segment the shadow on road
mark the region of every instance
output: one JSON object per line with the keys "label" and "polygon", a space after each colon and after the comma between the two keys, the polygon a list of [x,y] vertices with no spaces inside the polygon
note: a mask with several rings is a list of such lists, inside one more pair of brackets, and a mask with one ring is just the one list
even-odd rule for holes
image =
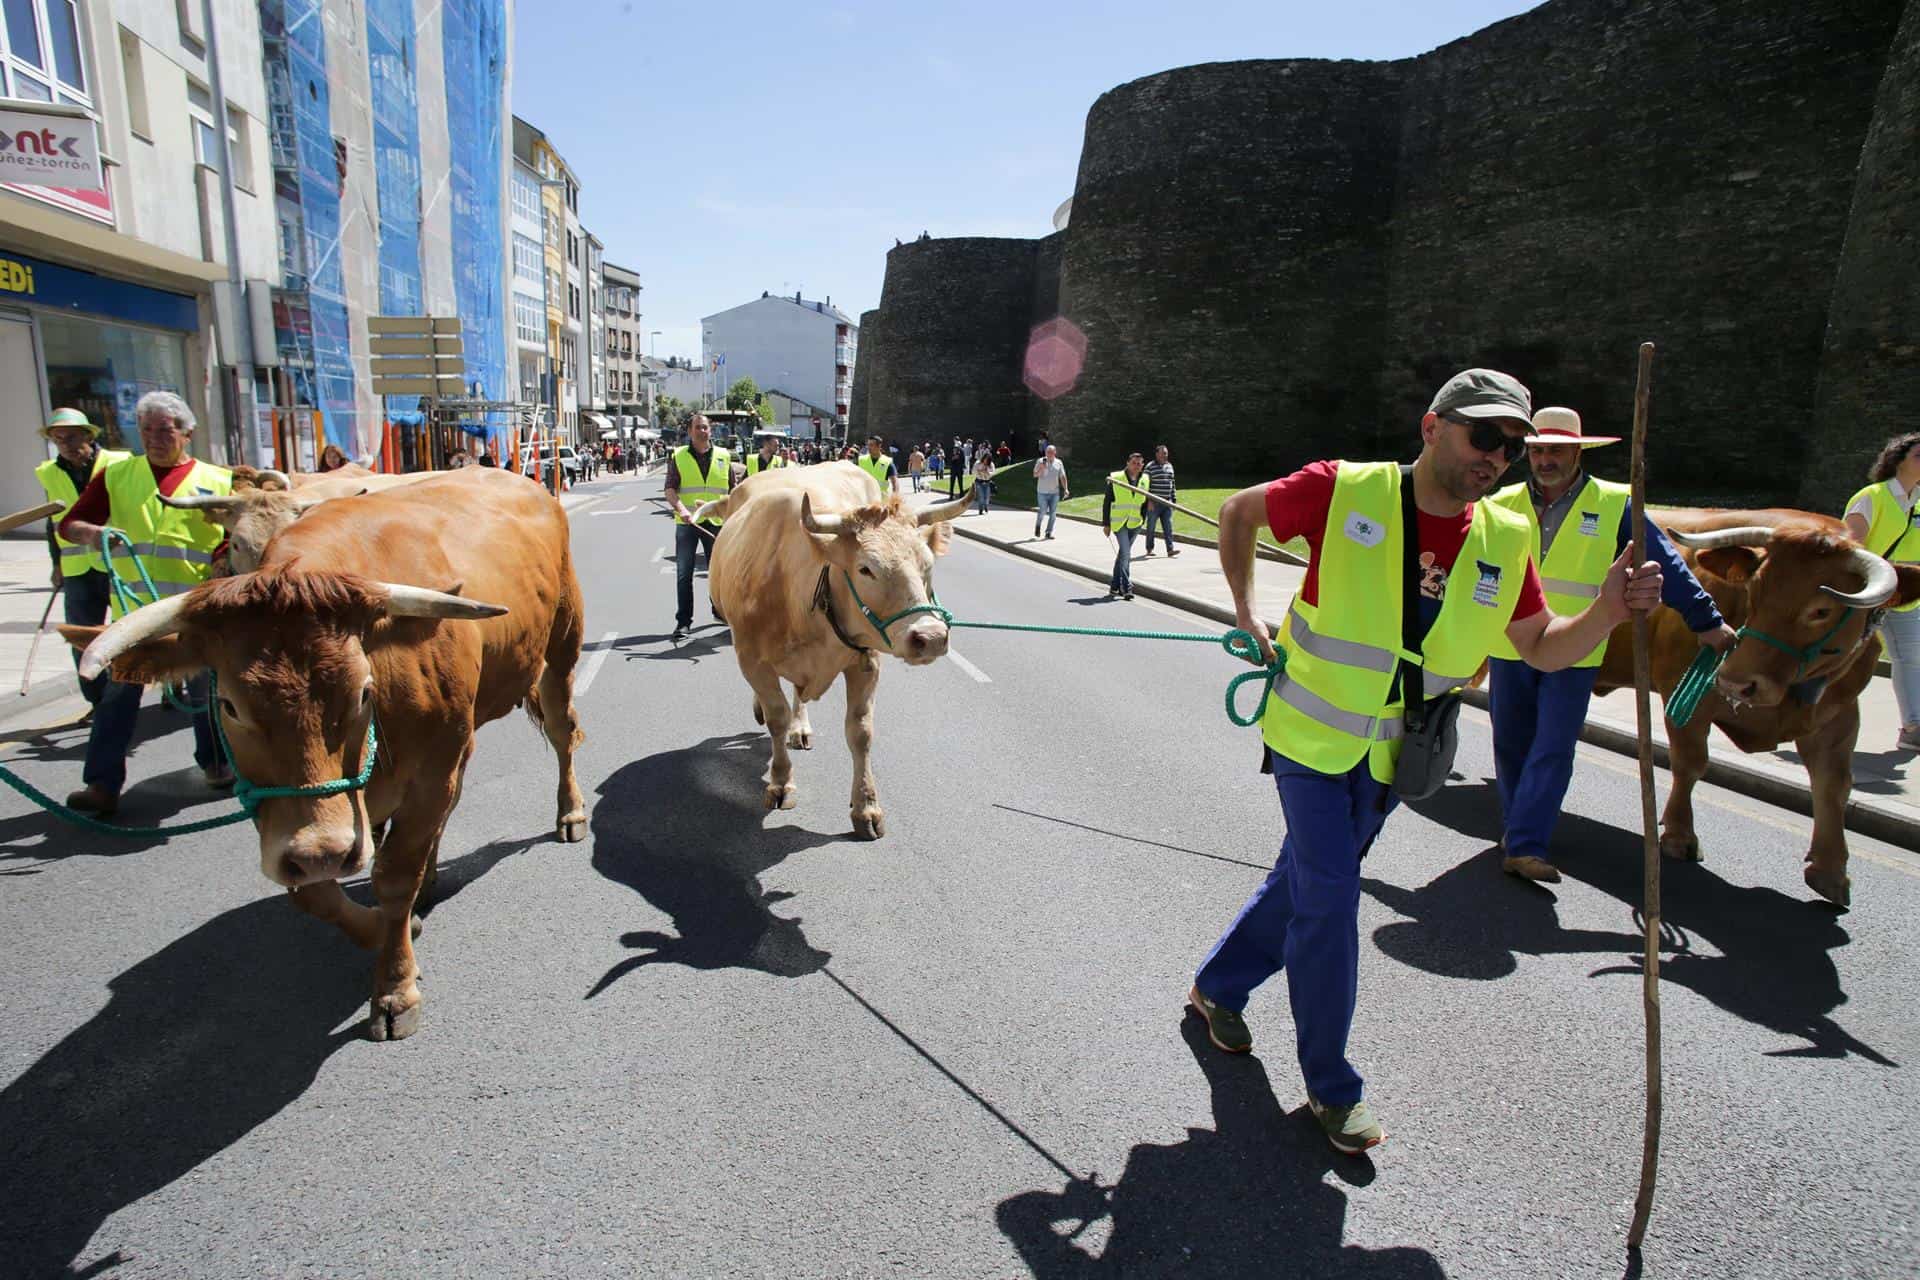
{"label": "shadow on road", "polygon": [[1411,1280],[1445,1276],[1437,1260],[1425,1250],[1410,1247],[1373,1250],[1341,1245],[1348,1197],[1324,1177],[1330,1171],[1351,1184],[1366,1185],[1374,1177],[1371,1161],[1340,1156],[1330,1149],[1305,1105],[1288,1114],[1277,1102],[1259,1057],[1225,1055],[1212,1048],[1197,1017],[1183,1019],[1181,1032],[1210,1089],[1215,1129],[1190,1129],[1183,1143],[1135,1145],[1117,1182],[1105,1188],[1090,1180],[1071,1181],[1060,1191],[1029,1191],[1000,1202],[995,1213],[1000,1226],[1035,1277],[1162,1276],[1222,1277],[1231,1280],[1263,1275],[1367,1277],[1371,1280]]}
{"label": "shadow on road", "polygon": [[[790,895],[763,889],[759,877],[794,853],[847,838],[789,826],[768,826],[762,799],[769,745],[764,731],[706,740],[697,746],[653,755],[620,768],[601,785],[592,813],[593,866],[602,876],[635,890],[651,905],[672,917],[677,936],[648,930],[623,934],[620,942],[643,952],[616,963],[587,993],[590,999],[632,971],[650,963],[675,963],[698,969],[746,968],[788,978],[814,973],[832,957],[807,943],[799,918],[776,915],[772,907]],[[840,809],[839,799],[815,787],[803,792],[801,803]]]}
{"label": "shadow on road", "polygon": [[[1850,941],[1833,907],[1768,888],[1730,884],[1701,864],[1667,860],[1662,867],[1663,979],[1683,986],[1744,1021],[1806,1041],[1806,1046],[1781,1052],[1792,1056],[1843,1057],[1851,1053],[1888,1067],[1896,1064],[1840,1027],[1830,1015],[1847,1000],[1831,952]],[[1620,963],[1596,969],[1591,976],[1640,974],[1643,943],[1638,911],[1642,892],[1641,836],[1568,812],[1562,816],[1553,841],[1554,860],[1563,874],[1620,901],[1631,913],[1620,932],[1562,929],[1551,890],[1502,874],[1498,847],[1491,847],[1413,891],[1363,877],[1364,891],[1409,920],[1383,925],[1372,935],[1380,950],[1405,964],[1441,976],[1482,980],[1500,979],[1516,971],[1518,955],[1593,954],[1618,956]],[[1500,808],[1490,779],[1475,785],[1453,785],[1410,807],[1441,826],[1491,841],[1500,836]]]}

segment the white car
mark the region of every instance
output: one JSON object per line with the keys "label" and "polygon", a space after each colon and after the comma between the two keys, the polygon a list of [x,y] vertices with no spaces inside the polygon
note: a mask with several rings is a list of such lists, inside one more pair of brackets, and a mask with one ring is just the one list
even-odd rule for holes
{"label": "white car", "polygon": [[[552,465],[553,450],[550,445],[540,446],[536,457],[534,445],[522,446],[521,461],[521,470],[524,474],[535,475],[543,481]],[[560,450],[561,463],[565,470],[568,484],[577,483],[581,476],[582,464],[574,448],[570,445],[561,445]]]}

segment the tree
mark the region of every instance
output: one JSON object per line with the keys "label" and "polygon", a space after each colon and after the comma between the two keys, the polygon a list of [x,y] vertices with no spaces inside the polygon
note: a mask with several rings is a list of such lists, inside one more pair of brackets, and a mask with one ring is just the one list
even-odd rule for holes
{"label": "tree", "polygon": [[685,407],[678,397],[668,394],[659,396],[656,402],[656,425],[663,429],[671,425],[677,425]]}
{"label": "tree", "polygon": [[752,376],[743,376],[730,385],[726,393],[724,406],[730,410],[745,410],[755,408],[763,397]]}

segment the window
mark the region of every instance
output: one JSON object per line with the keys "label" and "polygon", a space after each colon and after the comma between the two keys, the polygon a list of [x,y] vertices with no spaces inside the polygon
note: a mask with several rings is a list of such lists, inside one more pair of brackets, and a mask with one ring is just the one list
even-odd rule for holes
{"label": "window", "polygon": [[76,0],[0,0],[5,22],[0,22],[0,43],[4,44],[5,82],[0,91],[11,97],[45,102],[58,101],[89,108],[93,105],[80,33]]}
{"label": "window", "polygon": [[607,355],[612,356],[617,355],[616,344],[616,335],[610,331],[607,335]]}
{"label": "window", "polygon": [[127,90],[130,131],[150,142],[153,140],[144,75],[143,45],[139,37],[122,27],[119,33],[124,77]]}
{"label": "window", "polygon": [[539,305],[535,300],[516,293],[514,297],[514,312],[516,336],[519,341],[531,344],[539,344],[542,339],[542,324]]}
{"label": "window", "polygon": [[227,110],[228,130],[234,170],[234,185],[240,190],[250,193],[254,191],[254,171],[251,141],[252,128],[250,118],[244,111],[229,103]]}
{"label": "window", "polygon": [[513,174],[511,192],[512,207],[515,216],[536,224],[542,222],[543,212],[539,197],[539,187],[533,178],[516,168]]}
{"label": "window", "polygon": [[513,265],[515,278],[537,284],[541,283],[543,272],[541,247],[538,242],[516,231],[513,235]]}

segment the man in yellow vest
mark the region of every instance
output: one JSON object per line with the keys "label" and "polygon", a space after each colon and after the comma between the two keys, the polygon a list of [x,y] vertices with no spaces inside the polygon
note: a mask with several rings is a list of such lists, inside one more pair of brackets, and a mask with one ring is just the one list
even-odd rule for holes
{"label": "man in yellow vest", "polygon": [[[1143,480],[1144,462],[1141,452],[1130,453],[1123,469],[1108,475],[1103,502],[1102,524],[1103,534],[1115,540],[1116,552],[1107,599],[1133,599],[1130,571],[1131,551],[1134,540],[1146,526],[1146,499],[1132,490],[1146,488]],[[1122,483],[1133,488],[1121,488]]]}
{"label": "man in yellow vest", "polygon": [[[99,430],[80,409],[62,408],[57,410],[40,432],[57,450],[56,456],[41,463],[34,472],[49,501],[62,503],[65,509],[48,522],[48,541],[53,560],[52,585],[62,591],[64,620],[70,625],[98,625],[107,619],[110,592],[105,567],[97,551],[61,538],[55,529],[90,482],[105,467],[130,455],[125,451],[101,450],[97,444]],[[98,677],[80,682],[82,693],[90,704],[97,704],[106,679]],[[71,651],[77,668],[80,654],[78,649]]]}
{"label": "man in yellow vest", "polygon": [[758,451],[748,458],[745,465],[745,474],[749,477],[758,474],[762,471],[780,468],[788,465],[788,459],[779,452],[778,445],[778,437],[770,433],[762,433],[758,434]]}
{"label": "man in yellow vest", "polygon": [[[1547,854],[1572,774],[1577,740],[1607,645],[1604,641],[1573,665],[1548,672],[1529,666],[1505,640],[1493,650],[1489,690],[1497,789],[1503,809],[1502,866],[1507,873],[1532,881],[1556,883],[1562,876]],[[1563,615],[1577,612],[1597,597],[1613,560],[1631,541],[1630,486],[1585,474],[1582,463],[1585,450],[1616,443],[1618,436],[1584,436],[1579,413],[1566,407],[1546,407],[1536,412],[1527,444],[1530,480],[1504,488],[1490,500],[1526,518],[1548,608]],[[1645,554],[1662,567],[1662,602],[1680,614],[1705,645],[1723,653],[1738,641],[1712,600],[1652,519],[1647,519],[1643,539]]]}
{"label": "man in yellow vest", "polygon": [[[1576,617],[1557,616],[1545,606],[1523,518],[1483,500],[1523,449],[1532,409],[1527,389],[1506,373],[1471,368],[1444,383],[1420,423],[1423,451],[1406,476],[1395,463],[1322,462],[1232,496],[1220,509],[1220,558],[1239,622],[1271,662],[1273,645],[1254,598],[1254,538],[1264,524],[1279,542],[1302,536],[1310,547],[1309,568],[1280,635],[1288,663],[1269,693],[1262,721],[1266,768],[1274,775],[1287,829],[1277,864],[1200,966],[1187,998],[1219,1050],[1245,1053],[1253,1044],[1242,1013],[1253,990],[1284,967],[1309,1106],[1336,1150],[1356,1155],[1384,1139],[1345,1051],[1357,999],[1359,865],[1397,799],[1392,785],[1403,736],[1402,680],[1420,678],[1425,697],[1438,697],[1467,683],[1503,635],[1535,666],[1552,670],[1580,660],[1633,608],[1648,609],[1659,600],[1659,566],[1611,563],[1600,596]],[[1422,665],[1404,661],[1403,588],[1412,585],[1419,607],[1410,631]]]}
{"label": "man in yellow vest", "polygon": [[884,498],[897,491],[898,478],[894,460],[883,451],[883,439],[877,435],[868,437],[865,453],[858,457],[857,464],[876,481]]}
{"label": "man in yellow vest", "polygon": [[694,414],[687,425],[688,443],[673,450],[667,468],[664,497],[675,515],[675,557],[677,581],[676,625],[671,637],[676,644],[689,636],[693,617],[693,584],[696,556],[706,555],[710,569],[711,543],[722,521],[712,518],[697,526],[692,520],[694,509],[725,496],[732,486],[732,470],[728,450],[713,445],[711,422],[702,414]]}
{"label": "man in yellow vest", "polygon": [[[128,456],[102,469],[91,480],[57,528],[60,538],[100,550],[104,527],[124,532],[161,598],[187,592],[210,576],[214,555],[225,540],[223,531],[196,511],[177,510],[159,502],[159,495],[188,494],[223,495],[231,492],[231,471],[194,459],[188,451],[197,421],[188,405],[174,392],[154,391],[140,398],[135,410],[144,456]],[[92,722],[83,773],[84,788],[69,795],[67,805],[83,812],[109,815],[116,811],[144,686],[109,682],[101,692]],[[209,684],[204,674],[186,682],[186,700],[199,709],[192,715],[196,759],[210,787],[231,787],[235,775],[220,754],[207,708]],[[116,573],[136,591],[137,603],[147,603],[144,583],[126,545],[116,541],[107,550]],[[117,597],[110,602],[114,618],[125,612]]]}

